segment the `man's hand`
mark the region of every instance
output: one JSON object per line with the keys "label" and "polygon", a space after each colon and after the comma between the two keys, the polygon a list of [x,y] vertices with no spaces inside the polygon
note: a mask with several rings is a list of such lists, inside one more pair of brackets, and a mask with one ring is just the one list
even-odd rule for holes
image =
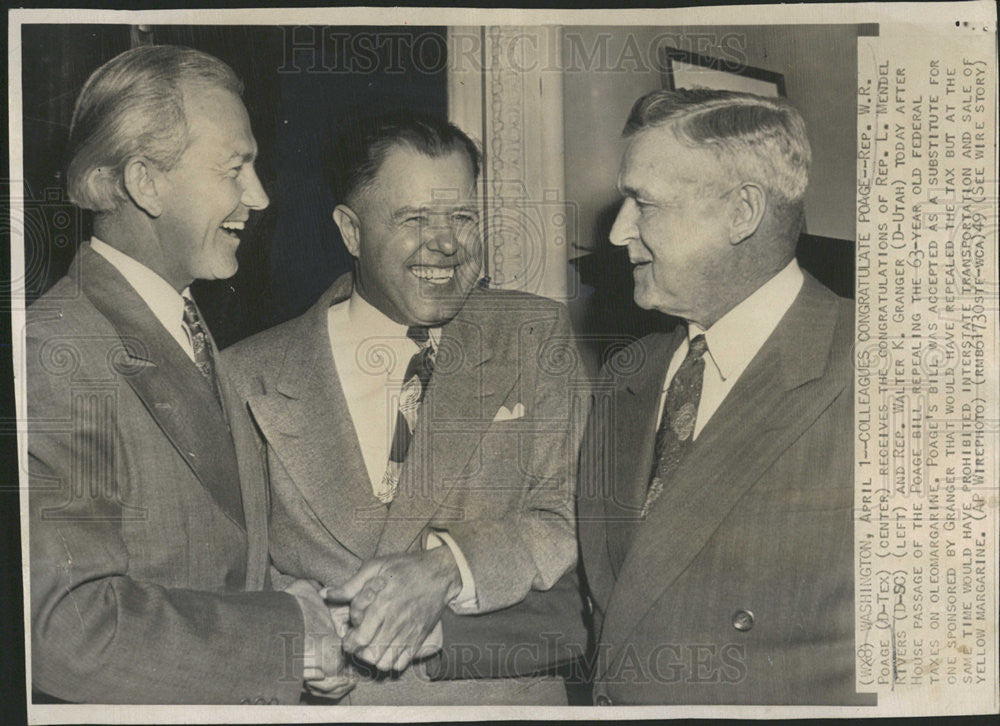
{"label": "man's hand", "polygon": [[341,640],[337,633],[328,608],[321,598],[317,589],[308,580],[297,580],[285,589],[296,598],[303,614],[305,639],[303,659],[303,677],[309,690],[317,695],[338,699],[347,694],[356,685],[356,675],[343,673],[343,657],[341,651]]}
{"label": "man's hand", "polygon": [[380,671],[403,670],[420,651],[420,647],[438,622],[445,607],[461,590],[461,573],[448,547],[438,548],[374,559],[365,563],[355,575],[341,586],[328,588],[321,593],[328,602],[350,603],[350,629],[343,641],[344,650],[377,667]]}

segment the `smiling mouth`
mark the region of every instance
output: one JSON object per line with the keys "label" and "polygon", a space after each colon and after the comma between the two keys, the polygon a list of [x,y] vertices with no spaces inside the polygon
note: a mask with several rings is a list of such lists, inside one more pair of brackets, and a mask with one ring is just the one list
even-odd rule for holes
{"label": "smiling mouth", "polygon": [[419,265],[409,268],[412,274],[422,280],[437,285],[442,285],[448,283],[454,278],[455,272],[455,267],[447,267]]}
{"label": "smiling mouth", "polygon": [[242,221],[226,221],[221,224],[220,227],[226,235],[235,240],[239,241],[238,233],[244,231],[245,223]]}

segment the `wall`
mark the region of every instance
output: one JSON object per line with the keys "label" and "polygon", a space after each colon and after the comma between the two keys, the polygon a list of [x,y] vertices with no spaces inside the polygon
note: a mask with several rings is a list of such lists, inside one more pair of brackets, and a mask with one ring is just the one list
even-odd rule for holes
{"label": "wall", "polygon": [[856,116],[855,94],[857,26],[821,26],[635,27],[627,28],[574,26],[563,29],[563,74],[566,196],[579,207],[578,245],[581,252],[598,248],[604,242],[620,198],[615,187],[622,145],[619,134],[633,102],[641,95],[661,87],[656,48],[670,46],[784,73],[787,97],[799,109],[805,119],[813,151],[811,182],[806,198],[807,227],[810,234],[854,240],[854,208]]}

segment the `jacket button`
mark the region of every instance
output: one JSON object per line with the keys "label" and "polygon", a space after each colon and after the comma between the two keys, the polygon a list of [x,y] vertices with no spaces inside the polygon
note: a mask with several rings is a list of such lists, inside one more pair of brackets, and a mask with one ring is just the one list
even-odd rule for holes
{"label": "jacket button", "polygon": [[245,697],[240,700],[240,705],[249,705],[250,703],[250,699],[249,697]]}
{"label": "jacket button", "polygon": [[752,611],[744,609],[740,609],[733,614],[732,623],[734,628],[739,631],[744,632],[751,630],[755,621]]}
{"label": "jacket button", "polygon": [[266,705],[266,699],[262,697],[259,697],[254,700],[254,705]]}
{"label": "jacket button", "polygon": [[613,702],[609,696],[603,693],[596,695],[595,702],[596,706],[611,706]]}

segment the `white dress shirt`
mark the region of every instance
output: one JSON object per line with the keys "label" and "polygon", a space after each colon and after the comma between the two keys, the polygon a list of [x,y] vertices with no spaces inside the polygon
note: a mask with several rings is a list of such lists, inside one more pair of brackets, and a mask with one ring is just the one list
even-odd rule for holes
{"label": "white dress shirt", "polygon": [[194,352],[187,327],[183,324],[184,306],[184,298],[190,296],[188,287],[180,294],[162,277],[146,266],[126,254],[93,236],[90,241],[92,249],[103,257],[122,274],[128,283],[139,295],[156,318],[170,334],[190,359],[194,361]]}
{"label": "white dress shirt", "polygon": [[[373,494],[385,471],[397,421],[399,397],[405,373],[412,356],[420,350],[419,345],[406,336],[407,326],[394,322],[354,291],[349,298],[330,307],[327,320],[332,355],[360,446]],[[429,549],[445,544],[451,549],[461,573],[462,590],[450,605],[457,612],[474,612],[476,607],[475,583],[467,561],[454,539],[445,530],[428,533],[425,547]],[[436,348],[440,338],[440,328],[430,328],[431,345]]]}
{"label": "white dress shirt", "polygon": [[690,340],[699,334],[704,334],[707,346],[702,387],[692,438],[696,438],[726,397],[749,364],[773,332],[798,295],[804,280],[803,274],[794,258],[785,268],[727,313],[707,330],[701,329],[697,324],[689,322],[687,335],[673,355],[663,384],[657,421],[661,419],[669,385],[687,354]]}

